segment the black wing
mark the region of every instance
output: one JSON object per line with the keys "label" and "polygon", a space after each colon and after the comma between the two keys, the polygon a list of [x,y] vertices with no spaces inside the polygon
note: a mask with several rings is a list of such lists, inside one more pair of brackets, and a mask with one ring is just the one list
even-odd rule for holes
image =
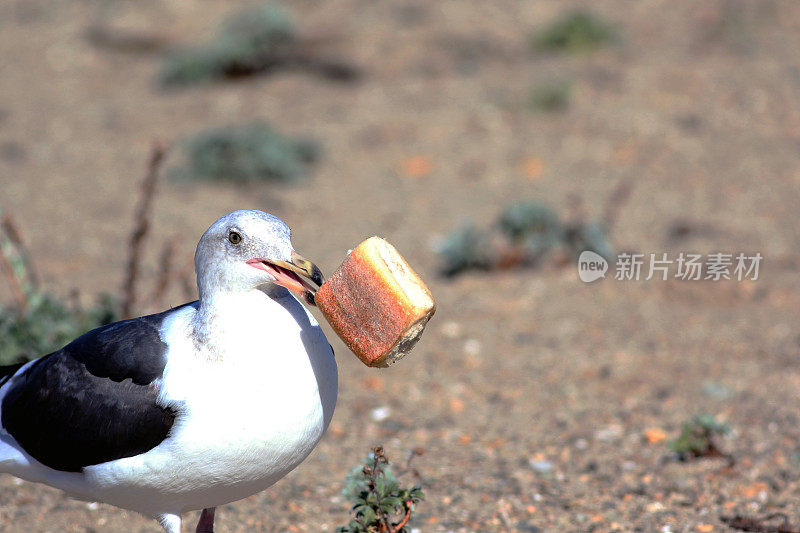
{"label": "black wing", "polygon": [[2,402],[2,426],[36,460],[56,470],[79,472],[83,467],[144,453],[156,446],[167,437],[176,417],[176,410],[156,404],[157,391],[151,383],[162,375],[166,362],[167,345],[160,339],[159,330],[164,318],[175,309],[159,314],[118,322],[90,331],[58,351],[37,360],[23,372],[14,376]]}

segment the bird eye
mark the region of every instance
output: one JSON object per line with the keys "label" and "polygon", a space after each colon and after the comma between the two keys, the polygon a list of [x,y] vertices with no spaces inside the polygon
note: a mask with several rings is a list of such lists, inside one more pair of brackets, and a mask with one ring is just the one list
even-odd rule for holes
{"label": "bird eye", "polygon": [[228,239],[232,244],[237,245],[243,241],[241,234],[235,231],[230,231],[228,237]]}

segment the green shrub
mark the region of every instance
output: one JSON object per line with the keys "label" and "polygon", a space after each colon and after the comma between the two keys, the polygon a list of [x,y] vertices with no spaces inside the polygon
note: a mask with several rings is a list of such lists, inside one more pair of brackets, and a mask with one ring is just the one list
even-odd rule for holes
{"label": "green shrub", "polygon": [[545,236],[554,240],[559,240],[562,230],[561,224],[555,212],[542,203],[534,201],[514,203],[505,209],[501,214],[498,221],[499,228],[513,241],[522,241],[533,235]]}
{"label": "green shrub", "polygon": [[493,267],[494,261],[492,247],[488,236],[473,225],[465,222],[462,226],[446,237],[438,246],[438,252],[442,260],[441,273],[448,277],[454,276],[466,270],[487,270]]}
{"label": "green shrub", "polygon": [[519,251],[517,260],[520,264],[531,265],[537,262],[546,254],[554,248],[562,244],[564,239],[564,230],[558,216],[550,208],[539,202],[532,201],[513,204],[504,210],[499,217],[498,226],[504,234]]}
{"label": "green shrub", "polygon": [[262,180],[271,180],[288,182],[297,180],[307,175],[307,166],[318,158],[319,148],[316,142],[305,139],[294,139],[283,136],[263,121],[245,125],[210,129],[193,136],[184,143],[186,161],[184,166],[172,169],[172,177],[217,181],[251,182]]}
{"label": "green shrub", "polygon": [[699,457],[720,456],[725,456],[716,443],[716,437],[729,433],[730,428],[727,424],[717,421],[713,415],[707,414],[699,414],[683,424],[681,433],[678,438],[669,442],[669,448],[683,460]]}
{"label": "green shrub", "polygon": [[532,38],[533,48],[541,50],[576,52],[592,51],[617,40],[615,29],[592,13],[580,9],[569,13],[554,22]]}
{"label": "green shrub", "polygon": [[222,24],[215,39],[206,44],[178,51],[167,57],[161,71],[160,80],[164,85],[189,85],[212,80],[241,76],[268,69],[271,65],[280,60],[283,50],[295,40],[295,31],[286,12],[278,6],[269,3],[250,8],[233,15]]}
{"label": "green shrub", "polygon": [[448,278],[469,270],[487,270],[537,266],[553,250],[562,250],[561,258],[568,256],[576,258],[585,250],[591,250],[612,262],[616,252],[608,239],[608,232],[604,223],[580,220],[563,223],[554,211],[540,202],[530,201],[512,204],[500,214],[494,228],[499,229],[500,235],[496,238],[470,224],[464,224],[442,240],[436,249],[441,259],[440,273]]}
{"label": "green shrub", "polygon": [[6,277],[6,282],[11,286],[16,302],[13,306],[0,304],[0,365],[9,365],[24,362],[55,351],[87,331],[116,320],[118,315],[118,307],[108,294],[100,298],[96,305],[84,309],[77,303],[68,305],[58,298],[41,291],[17,227],[10,216],[4,216],[0,210],[0,261],[4,267],[0,270]]}
{"label": "green shrub", "polygon": [[354,504],[350,511],[355,515],[348,525],[337,528],[337,533],[405,533],[409,531],[408,525],[417,504],[425,498],[419,484],[409,488],[402,487],[392,470],[387,459],[384,455],[381,447],[375,447],[362,466],[356,467],[347,475],[342,495]]}
{"label": "green shrub", "polygon": [[582,221],[568,227],[565,232],[565,243],[572,256],[576,258],[585,250],[592,251],[603,257],[612,264],[615,254],[615,250],[609,240],[608,233],[604,224],[599,222],[586,222]]}
{"label": "green shrub", "polygon": [[105,296],[94,306],[85,309],[76,305],[70,306],[52,295],[41,293],[34,293],[29,295],[26,308],[22,310],[11,307],[0,307],[0,365],[7,365],[30,360],[57,350],[87,331],[117,320],[117,311],[115,303],[109,296]]}

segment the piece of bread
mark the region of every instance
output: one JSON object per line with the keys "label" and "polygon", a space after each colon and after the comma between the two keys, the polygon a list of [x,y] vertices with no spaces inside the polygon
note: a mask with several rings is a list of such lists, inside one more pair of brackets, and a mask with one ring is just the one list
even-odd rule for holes
{"label": "piece of bread", "polygon": [[368,367],[387,367],[407,354],[419,339],[425,326],[435,311],[435,304],[431,293],[419,277],[391,244],[378,237],[370,237],[350,252],[344,262],[316,293],[314,298],[317,306],[342,340]]}

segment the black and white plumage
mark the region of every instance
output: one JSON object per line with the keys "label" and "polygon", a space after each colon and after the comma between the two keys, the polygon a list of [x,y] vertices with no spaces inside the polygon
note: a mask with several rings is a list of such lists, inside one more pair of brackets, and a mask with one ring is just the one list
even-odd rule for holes
{"label": "black and white plumage", "polygon": [[197,531],[212,531],[214,507],[262,491],[290,472],[313,450],[329,423],[336,403],[337,371],[332,349],[314,318],[288,289],[312,303],[315,288],[303,278],[322,284],[320,270],[293,250],[288,227],[281,220],[261,211],[235,211],[217,220],[200,239],[195,257],[200,300],[158,314],[122,321],[90,331],[56,352],[21,366],[0,367],[0,471],[59,488],[81,499],[106,502],[157,519],[168,533],[180,533],[182,512],[204,509]]}

